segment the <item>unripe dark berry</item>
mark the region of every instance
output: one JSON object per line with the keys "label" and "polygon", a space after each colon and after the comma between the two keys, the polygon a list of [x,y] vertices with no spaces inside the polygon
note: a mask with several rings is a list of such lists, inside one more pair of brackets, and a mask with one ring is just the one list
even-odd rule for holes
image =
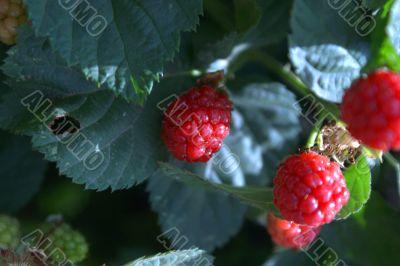
{"label": "unripe dark berry", "polygon": [[62,224],[56,228],[51,232],[47,239],[51,241],[50,248],[45,250],[47,256],[49,256],[49,260],[54,262],[59,263],[65,262],[65,260],[70,261],[76,263],[80,262],[86,258],[88,251],[88,245],[84,237],[78,232],[74,230],[67,224]]}
{"label": "unripe dark berry", "polygon": [[20,232],[20,226],[18,221],[14,218],[4,215],[0,215],[0,248],[9,249],[15,249],[18,245],[21,237]]}

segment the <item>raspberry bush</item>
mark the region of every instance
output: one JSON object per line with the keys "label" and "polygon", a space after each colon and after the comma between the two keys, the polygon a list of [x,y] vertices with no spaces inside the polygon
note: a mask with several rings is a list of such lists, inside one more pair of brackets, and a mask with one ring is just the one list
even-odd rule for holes
{"label": "raspberry bush", "polygon": [[0,0],[0,55],[1,59],[0,128],[0,265],[209,265],[395,265],[400,261],[399,248],[400,168],[399,160],[400,138],[400,0],[377,1],[253,0],[215,0],[135,1],[91,0],[79,1],[19,0]]}

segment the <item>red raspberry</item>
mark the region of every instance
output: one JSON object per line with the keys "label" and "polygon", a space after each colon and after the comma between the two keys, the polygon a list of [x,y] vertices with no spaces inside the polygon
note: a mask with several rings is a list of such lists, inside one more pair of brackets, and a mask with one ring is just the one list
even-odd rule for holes
{"label": "red raspberry", "polygon": [[220,149],[222,145],[222,141],[229,133],[232,105],[225,93],[216,91],[213,87],[205,86],[192,88],[169,105],[165,114],[162,125],[162,137],[167,147],[177,159],[192,162],[207,162],[212,156],[212,155]]}
{"label": "red raspberry", "polygon": [[317,227],[305,225],[297,224],[291,221],[280,219],[269,213],[267,217],[267,229],[273,241],[278,245],[289,248],[295,248],[299,249],[308,246],[314,240],[316,236],[320,233],[321,227]]}
{"label": "red raspberry", "polygon": [[295,223],[317,226],[331,222],[335,216],[348,201],[349,197],[349,193],[346,187],[346,183],[339,166],[336,162],[332,162],[325,156],[310,151],[304,152],[299,155],[291,155],[279,168],[277,174],[274,180],[274,203],[281,213],[284,218]]}
{"label": "red raspberry", "polygon": [[371,147],[379,150],[386,151],[390,149],[400,149],[400,75],[386,70],[379,70],[366,77],[355,81],[350,88],[346,91],[341,108],[342,120],[347,123],[348,129],[354,138],[358,139],[362,142]]}

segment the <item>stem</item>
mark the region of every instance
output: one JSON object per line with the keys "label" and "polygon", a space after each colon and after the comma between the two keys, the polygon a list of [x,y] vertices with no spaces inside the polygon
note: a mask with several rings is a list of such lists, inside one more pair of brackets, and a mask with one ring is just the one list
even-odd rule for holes
{"label": "stem", "polygon": [[228,73],[233,73],[240,69],[242,66],[251,61],[255,61],[261,63],[270,71],[274,74],[278,76],[287,83],[293,87],[296,91],[296,93],[302,96],[306,96],[310,94],[308,87],[299,80],[296,75],[282,65],[278,61],[266,54],[257,50],[250,49],[243,52],[236,57],[231,64],[228,70]]}
{"label": "stem", "polygon": [[321,124],[317,123],[313,128],[312,131],[311,131],[306,143],[305,148],[308,149],[312,148],[315,144],[317,138],[320,130],[320,126],[317,126]]}
{"label": "stem", "polygon": [[163,79],[171,78],[175,77],[184,76],[199,77],[206,73],[206,71],[201,70],[197,69],[194,69],[186,71],[171,73],[167,73],[162,76]]}
{"label": "stem", "polygon": [[314,125],[311,131],[306,143],[305,148],[308,149],[312,148],[314,146],[322,127],[323,123],[327,116],[328,115],[326,111],[324,110],[319,114],[317,122]]}
{"label": "stem", "polygon": [[278,61],[272,57],[262,52],[257,50],[249,49],[236,56],[236,57],[231,64],[228,70],[228,75],[235,72],[247,63],[252,62],[258,62],[262,64],[272,73],[279,77],[283,81],[291,87],[294,91],[297,94],[301,97],[307,97],[311,96],[310,99],[314,104],[316,103],[323,106],[323,109],[332,115],[337,119],[339,118],[339,111],[336,105],[323,100],[314,95],[309,89],[289,68],[284,66]]}

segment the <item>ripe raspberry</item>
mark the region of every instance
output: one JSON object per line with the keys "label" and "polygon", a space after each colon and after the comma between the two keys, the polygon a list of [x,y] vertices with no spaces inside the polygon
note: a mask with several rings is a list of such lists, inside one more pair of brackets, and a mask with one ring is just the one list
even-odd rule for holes
{"label": "ripe raspberry", "polygon": [[0,248],[9,249],[14,249],[18,246],[20,239],[20,226],[18,220],[15,219],[8,216],[2,215],[0,215]]}
{"label": "ripe raspberry", "polygon": [[319,227],[310,226],[297,224],[293,222],[282,219],[280,219],[269,213],[267,217],[267,229],[273,241],[278,245],[289,248],[295,248],[299,249],[307,246],[311,243],[320,232],[321,228]]}
{"label": "ripe raspberry", "polygon": [[333,220],[335,216],[348,201],[349,197],[349,193],[346,187],[346,183],[339,166],[336,162],[332,162],[326,157],[313,152],[304,152],[299,155],[292,155],[280,166],[274,180],[274,203],[281,213],[284,218],[299,224],[305,224],[311,226],[318,226],[329,222]]}
{"label": "ripe raspberry", "polygon": [[48,238],[52,243],[50,247],[45,250],[46,253],[53,262],[61,263],[67,260],[76,263],[80,262],[86,258],[88,251],[88,245],[85,239],[79,232],[72,230],[70,226],[66,224],[62,224],[53,231]]}
{"label": "ripe raspberry", "polygon": [[193,88],[170,104],[165,114],[162,125],[162,137],[166,146],[177,159],[192,162],[207,162],[221,147],[222,141],[229,133],[232,106],[226,94],[218,91],[207,85]]}
{"label": "ripe raspberry", "polygon": [[22,0],[0,0],[0,41],[8,45],[12,45],[16,43],[16,34],[17,36],[16,30],[18,26],[27,22],[27,16],[26,11],[23,5]]}
{"label": "ripe raspberry", "polygon": [[386,151],[390,149],[400,149],[400,75],[386,70],[379,70],[366,77],[355,81],[350,88],[346,91],[341,108],[342,120],[347,123],[348,129],[354,138],[358,139],[367,145],[375,149]]}

